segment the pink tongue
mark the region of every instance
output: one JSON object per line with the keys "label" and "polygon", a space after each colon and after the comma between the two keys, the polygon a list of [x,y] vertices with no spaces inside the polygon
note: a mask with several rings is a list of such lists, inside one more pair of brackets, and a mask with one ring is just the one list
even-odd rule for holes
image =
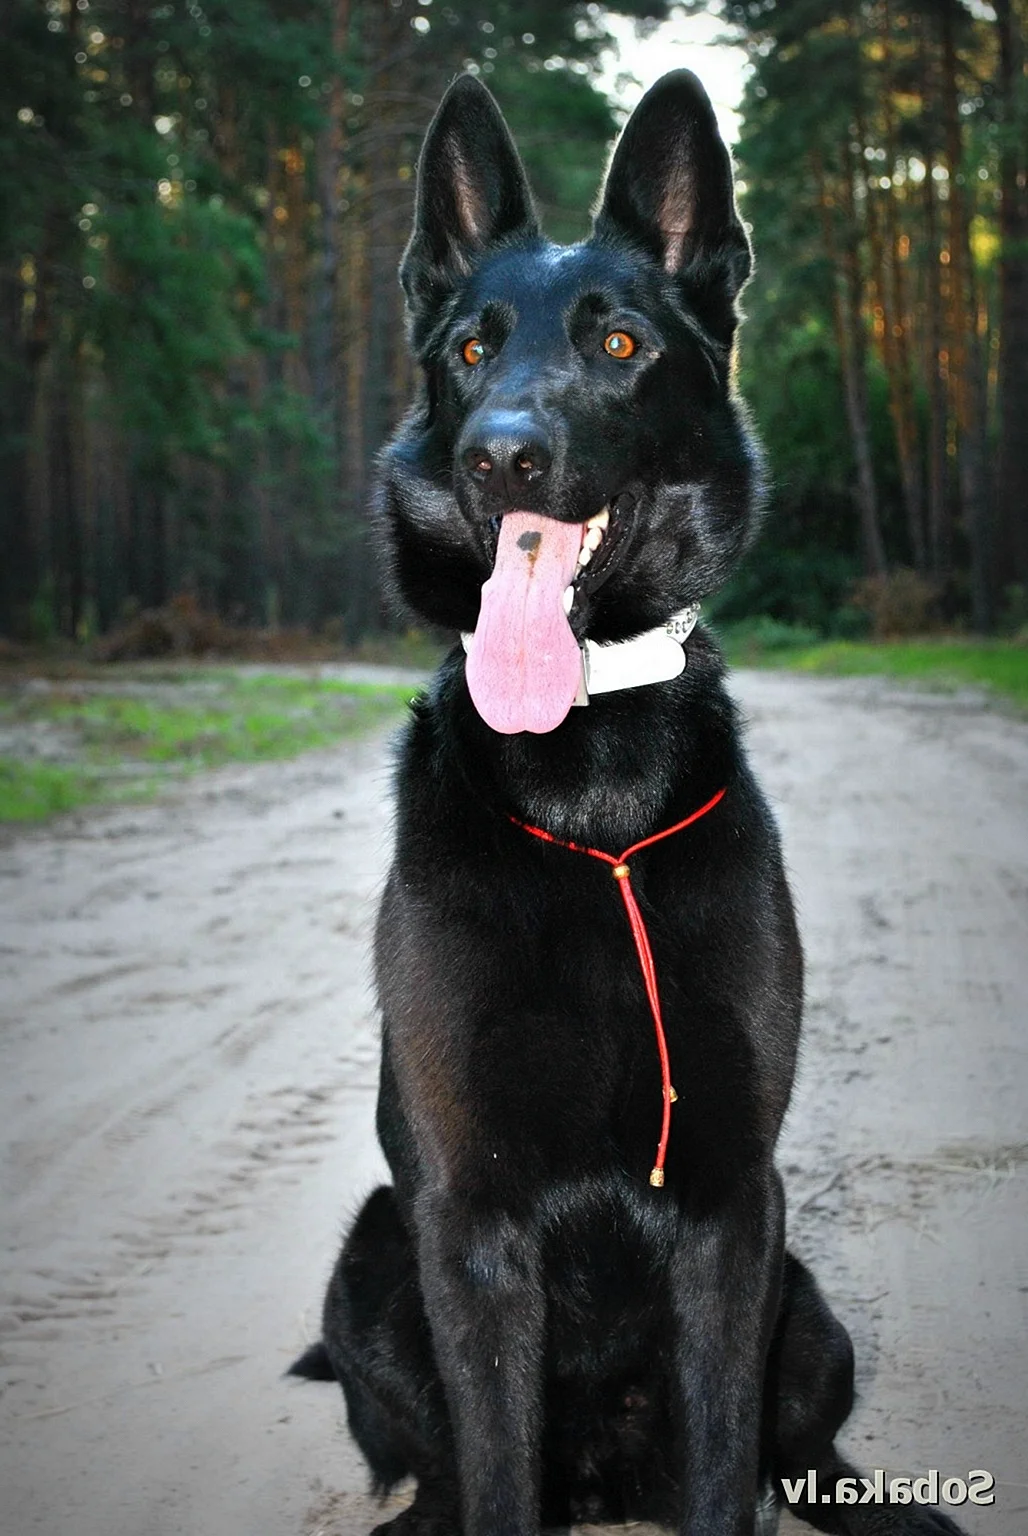
{"label": "pink tongue", "polygon": [[500,733],[550,732],[562,722],[576,697],[581,675],[581,654],[563,609],[563,592],[572,580],[583,536],[583,525],[567,523],[517,510],[503,517],[493,573],[482,589],[481,609],[466,665],[467,684],[475,707],[488,725]]}

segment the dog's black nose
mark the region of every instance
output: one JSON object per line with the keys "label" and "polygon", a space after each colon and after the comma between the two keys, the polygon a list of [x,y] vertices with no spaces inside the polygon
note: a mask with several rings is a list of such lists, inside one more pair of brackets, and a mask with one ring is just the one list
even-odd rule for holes
{"label": "dog's black nose", "polygon": [[471,477],[491,499],[514,505],[547,474],[552,462],[552,449],[538,421],[526,412],[495,412],[473,419],[459,451],[460,461]]}

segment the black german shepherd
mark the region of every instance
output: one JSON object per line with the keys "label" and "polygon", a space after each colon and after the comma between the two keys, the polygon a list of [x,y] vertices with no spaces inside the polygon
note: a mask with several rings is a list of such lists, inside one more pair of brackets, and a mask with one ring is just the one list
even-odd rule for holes
{"label": "black german shepherd", "polygon": [[[689,1536],[748,1536],[774,1528],[786,1478],[795,1511],[823,1531],[859,1536],[940,1536],[957,1528],[931,1509],[842,1502],[836,1480],[856,1476],[832,1443],[853,1402],[851,1343],[801,1263],[784,1251],[784,1200],[773,1152],[792,1086],[801,1012],[802,960],[774,822],[744,757],[718,651],[706,632],[651,635],[722,584],[756,529],[761,463],[731,382],[737,300],[752,254],[734,204],[730,163],[705,92],[685,71],[655,85],[632,116],[613,157],[591,239],[564,249],[542,238],[518,155],[491,95],[470,76],[451,86],[430,128],[420,162],[415,225],[401,271],[425,391],[382,456],[380,520],[394,587],[422,619],[465,633],[412,713],[399,760],[396,852],[376,931],[377,983],[385,1023],[377,1130],[395,1182],[371,1195],[348,1235],[325,1301],[324,1338],[293,1371],[342,1383],[352,1431],[382,1492],[413,1474],[415,1502],[387,1526],[400,1536],[529,1536],[544,1525],[650,1519]],[[635,685],[598,692],[597,679],[612,656]]]}

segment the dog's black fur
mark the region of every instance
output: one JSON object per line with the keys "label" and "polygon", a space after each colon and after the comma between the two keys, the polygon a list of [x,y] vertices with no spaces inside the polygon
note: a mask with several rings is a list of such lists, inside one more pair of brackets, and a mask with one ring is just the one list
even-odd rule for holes
{"label": "dog's black fur", "polygon": [[[296,1364],[296,1373],[341,1381],[353,1431],[380,1491],[413,1474],[417,1498],[389,1527],[398,1536],[529,1536],[543,1524],[652,1518],[690,1536],[746,1536],[773,1528],[781,1480],[817,1471],[822,1491],[852,1472],[832,1445],[852,1403],[852,1347],[801,1263],[783,1250],[784,1205],[773,1153],[792,1085],[801,1011],[802,960],[774,822],[744,758],[715,643],[700,629],[678,680],[598,697],[547,734],[497,735],[474,711],[456,646],[409,722],[399,767],[396,853],[376,932],[377,981],[385,1025],[377,1128],[395,1183],[372,1194],[351,1229],[327,1293],[323,1341]],[[637,634],[717,588],[752,536],[760,497],[760,462],[730,381],[737,295],[750,270],[750,247],[734,206],[730,165],[703,88],[685,71],[662,79],[631,117],[611,165],[592,239],[566,250],[543,240],[514,144],[488,91],[469,77],[452,86],[431,126],[420,163],[416,223],[401,271],[426,390],[382,457],[381,517],[393,583],[417,615],[452,629],[473,630],[502,515],[514,507],[577,523],[610,506],[610,534],[577,588],[571,623],[578,636],[610,641]],[[648,1185],[662,1101],[653,1027],[624,914],[606,866],[528,836],[510,816],[613,853],[683,817],[726,786],[725,800],[694,827],[636,857],[632,877],[651,933],[677,1093],[664,1189]],[[957,1527],[931,1509],[833,1503],[797,1507],[818,1529],[854,1536],[941,1536]],[[618,328],[637,342],[632,358],[609,357],[602,341]],[[470,367],[461,354],[468,337],[481,338],[484,358]]]}

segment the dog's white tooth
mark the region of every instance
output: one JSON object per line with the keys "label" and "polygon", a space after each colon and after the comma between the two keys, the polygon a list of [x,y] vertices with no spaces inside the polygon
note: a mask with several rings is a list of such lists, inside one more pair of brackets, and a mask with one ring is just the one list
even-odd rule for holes
{"label": "dog's white tooth", "polygon": [[604,508],[588,520],[586,524],[587,528],[597,528],[604,530],[608,527],[610,515],[608,506]]}
{"label": "dog's white tooth", "polygon": [[587,544],[583,544],[578,556],[577,563],[578,567],[582,567],[588,564],[592,556],[592,550]]}
{"label": "dog's white tooth", "polygon": [[574,600],[574,587],[570,585],[563,591],[563,606],[565,614],[570,614]]}
{"label": "dog's white tooth", "polygon": [[603,536],[603,531],[597,526],[589,528],[585,536],[584,543],[589,549],[595,552],[599,547],[602,542]]}

